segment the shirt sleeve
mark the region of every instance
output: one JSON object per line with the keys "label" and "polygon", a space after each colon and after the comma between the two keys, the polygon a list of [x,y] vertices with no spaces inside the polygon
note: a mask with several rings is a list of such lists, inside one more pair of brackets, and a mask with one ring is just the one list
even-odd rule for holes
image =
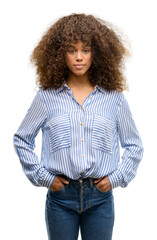
{"label": "shirt sleeve", "polygon": [[14,133],[14,137],[13,141],[15,149],[19,158],[24,172],[30,181],[36,186],[43,186],[49,188],[54,180],[55,176],[51,173],[44,167],[42,163],[40,163],[37,156],[34,152],[35,144],[35,138],[37,135],[39,131],[44,125],[46,121],[47,117],[45,105],[44,100],[41,94],[40,90],[39,90],[36,95],[29,109],[28,110],[26,115],[19,128],[15,134]]}
{"label": "shirt sleeve", "polygon": [[128,103],[125,98],[123,94],[122,96],[122,100],[119,106],[119,108],[117,116],[117,128],[120,141],[121,145],[121,147],[125,149],[123,154],[122,156],[122,160],[119,164],[117,170],[112,173],[108,175],[108,177],[110,181],[112,189],[118,187],[118,186],[125,187],[126,187],[131,180],[136,176],[137,169],[143,155],[143,145],[134,121],[132,117],[132,116]]}

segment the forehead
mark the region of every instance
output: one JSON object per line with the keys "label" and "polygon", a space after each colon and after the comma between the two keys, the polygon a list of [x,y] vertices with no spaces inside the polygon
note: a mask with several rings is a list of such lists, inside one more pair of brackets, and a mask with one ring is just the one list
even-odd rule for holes
{"label": "forehead", "polygon": [[71,43],[70,42],[69,47],[77,47],[75,48],[79,47],[83,47],[81,48],[88,46],[90,46],[90,44],[86,42],[78,41],[76,42]]}

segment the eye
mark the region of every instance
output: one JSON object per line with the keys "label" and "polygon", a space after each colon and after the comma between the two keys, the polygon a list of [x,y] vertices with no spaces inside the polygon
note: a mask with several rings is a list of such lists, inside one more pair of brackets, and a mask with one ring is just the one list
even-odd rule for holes
{"label": "eye", "polygon": [[68,49],[67,52],[73,54],[71,53],[75,53],[75,49]]}
{"label": "eye", "polygon": [[83,52],[88,53],[90,52],[90,49],[84,49]]}

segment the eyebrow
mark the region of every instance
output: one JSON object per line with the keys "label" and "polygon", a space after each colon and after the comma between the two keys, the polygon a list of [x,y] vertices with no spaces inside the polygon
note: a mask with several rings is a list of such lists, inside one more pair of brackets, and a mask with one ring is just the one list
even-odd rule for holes
{"label": "eyebrow", "polygon": [[[84,44],[80,47],[91,47],[91,46],[85,43],[86,44]],[[75,46],[74,45],[70,45],[67,47],[71,47],[75,48]]]}

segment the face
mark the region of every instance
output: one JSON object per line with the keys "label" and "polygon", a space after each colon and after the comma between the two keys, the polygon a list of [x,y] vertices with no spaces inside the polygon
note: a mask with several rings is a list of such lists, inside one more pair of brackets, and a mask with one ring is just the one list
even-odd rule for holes
{"label": "face", "polygon": [[66,63],[69,69],[70,73],[74,74],[76,76],[84,76],[88,71],[92,63],[92,58],[91,47],[88,45],[80,41],[79,42],[71,44],[68,48],[66,52]]}

